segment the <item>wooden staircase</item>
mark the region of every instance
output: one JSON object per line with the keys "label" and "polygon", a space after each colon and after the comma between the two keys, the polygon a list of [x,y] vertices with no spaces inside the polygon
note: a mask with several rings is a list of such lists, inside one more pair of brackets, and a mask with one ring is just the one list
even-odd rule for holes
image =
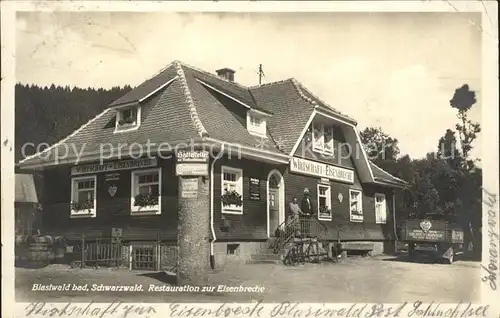
{"label": "wooden staircase", "polygon": [[322,242],[326,235],[327,228],[315,218],[311,217],[303,217],[290,221],[286,221],[281,224],[275,232],[276,236],[268,240],[267,248],[263,248],[251,255],[251,259],[247,263],[289,264],[291,260],[301,259],[305,262],[315,261],[318,262],[328,254],[325,249]]}

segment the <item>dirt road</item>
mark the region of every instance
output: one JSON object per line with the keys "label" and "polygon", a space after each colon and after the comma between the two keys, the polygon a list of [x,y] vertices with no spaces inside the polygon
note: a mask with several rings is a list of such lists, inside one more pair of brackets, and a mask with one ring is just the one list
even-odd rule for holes
{"label": "dirt road", "polygon": [[[242,302],[256,300],[267,302],[296,301],[307,302],[379,302],[390,303],[420,300],[424,302],[438,301],[443,302],[475,301],[479,299],[479,263],[457,261],[452,265],[410,263],[389,257],[372,259],[361,258],[344,260],[338,263],[309,264],[292,267],[268,264],[228,265],[223,269],[210,274],[209,278],[212,286],[224,285],[228,287],[257,287],[255,292],[234,292],[230,291],[205,293],[160,291],[172,285],[172,278],[163,273],[149,273],[124,270],[94,269],[70,269],[66,266],[55,265],[40,269],[16,268],[16,301],[69,301],[73,302],[84,301],[111,302],[117,299],[134,302]],[[58,286],[65,284],[81,286],[88,286],[88,291],[32,291],[34,284]],[[142,286],[142,291],[91,291],[94,284],[101,287],[123,285]],[[157,291],[149,291],[152,284]]]}

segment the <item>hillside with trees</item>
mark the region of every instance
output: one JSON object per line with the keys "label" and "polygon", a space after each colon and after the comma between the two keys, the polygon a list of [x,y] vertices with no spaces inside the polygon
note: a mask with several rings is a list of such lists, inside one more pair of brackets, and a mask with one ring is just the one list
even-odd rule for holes
{"label": "hillside with trees", "polygon": [[[114,100],[131,90],[131,86],[119,87],[114,87],[108,90],[89,88],[85,89],[56,86],[44,87],[33,85],[17,84],[15,88],[15,158],[16,162],[22,159],[21,152],[22,145],[26,143],[32,143],[36,145],[53,144],[65,137],[105,109]],[[35,153],[35,147],[26,147],[26,156]]]}

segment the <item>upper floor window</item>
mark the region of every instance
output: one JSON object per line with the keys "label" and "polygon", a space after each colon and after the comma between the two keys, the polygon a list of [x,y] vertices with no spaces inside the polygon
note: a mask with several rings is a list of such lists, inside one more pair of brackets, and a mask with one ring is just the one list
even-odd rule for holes
{"label": "upper floor window", "polygon": [[243,214],[243,171],[240,169],[232,168],[223,166],[222,169],[221,191],[222,211],[223,213],[238,214]]}
{"label": "upper floor window", "polygon": [[131,107],[123,108],[117,110],[116,120],[115,131],[128,131],[137,129],[140,125],[141,109],[139,106],[135,106]]}
{"label": "upper floor window", "polygon": [[250,133],[258,136],[265,137],[267,136],[266,131],[267,130],[266,123],[266,119],[262,117],[264,116],[259,116],[255,114],[249,112],[247,115],[247,128]]}
{"label": "upper floor window", "polygon": [[333,126],[329,126],[321,123],[313,123],[313,150],[324,153],[333,154],[334,152],[334,131]]}
{"label": "upper floor window", "polygon": [[96,217],[96,175],[92,176],[89,176],[72,178],[71,189],[71,217]]}

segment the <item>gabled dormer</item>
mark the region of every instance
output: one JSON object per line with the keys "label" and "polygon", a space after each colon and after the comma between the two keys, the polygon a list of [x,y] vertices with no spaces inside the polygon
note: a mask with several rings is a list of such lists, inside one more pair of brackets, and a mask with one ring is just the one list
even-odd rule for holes
{"label": "gabled dormer", "polygon": [[124,106],[116,108],[116,112],[115,133],[133,131],[138,129],[140,125],[141,121],[141,109],[140,105],[132,105],[130,106]]}
{"label": "gabled dormer", "polygon": [[247,109],[247,124],[246,126],[249,133],[258,137],[267,138],[267,120],[271,115],[258,110],[252,109]]}

